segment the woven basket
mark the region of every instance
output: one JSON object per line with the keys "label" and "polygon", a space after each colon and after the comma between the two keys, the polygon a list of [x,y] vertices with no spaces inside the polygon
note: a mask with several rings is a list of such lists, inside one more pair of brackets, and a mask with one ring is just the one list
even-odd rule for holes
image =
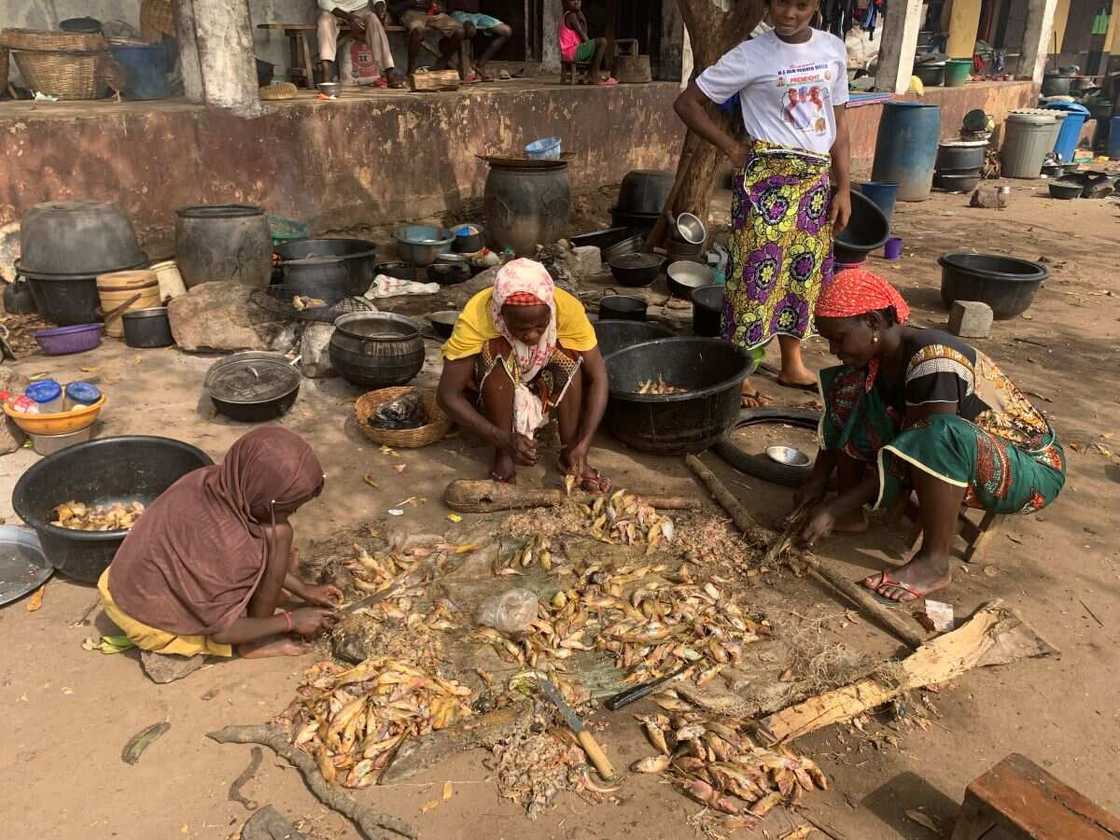
{"label": "woven basket", "polygon": [[100,51],[106,49],[107,43],[102,34],[86,34],[57,31],[48,31],[12,28],[0,30],[0,46],[12,50],[78,52]]}
{"label": "woven basket", "polygon": [[421,391],[422,402],[431,422],[419,428],[398,430],[380,429],[370,425],[369,420],[379,407],[414,390],[413,386],[397,386],[371,391],[358,398],[355,404],[355,417],[360,430],[374,443],[401,448],[421,448],[442,439],[451,428],[452,422],[438,405],[434,391]]}
{"label": "woven basket", "polygon": [[29,89],[68,100],[90,100],[100,98],[104,93],[107,52],[93,52],[79,53],[16,51],[14,55],[25,85]]}

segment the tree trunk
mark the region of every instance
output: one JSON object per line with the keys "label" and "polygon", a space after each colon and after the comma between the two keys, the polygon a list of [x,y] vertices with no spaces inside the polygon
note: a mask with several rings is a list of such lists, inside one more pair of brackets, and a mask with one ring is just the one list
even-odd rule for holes
{"label": "tree trunk", "polygon": [[[676,0],[691,41],[695,74],[699,73],[718,60],[725,52],[745,39],[764,17],[764,0],[730,0],[731,9],[725,12],[714,0]],[[689,130],[684,141],[674,184],[667,207],[673,217],[682,212],[692,212],[707,222],[713,182],[721,158],[720,151]],[[663,242],[666,229],[665,217],[658,221],[650,237],[651,246]],[[714,116],[720,112],[709,103],[709,110]]]}

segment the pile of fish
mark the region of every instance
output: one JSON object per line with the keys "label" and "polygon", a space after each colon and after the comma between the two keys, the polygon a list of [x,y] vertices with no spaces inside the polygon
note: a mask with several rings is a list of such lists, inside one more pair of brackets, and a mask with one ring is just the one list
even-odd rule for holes
{"label": "pile of fish", "polygon": [[519,571],[536,561],[558,579],[560,589],[538,604],[538,617],[525,635],[515,641],[489,628],[478,628],[475,637],[490,644],[504,661],[553,673],[563,689],[566,682],[564,661],[580,650],[608,653],[630,683],[644,682],[694,664],[696,684],[704,685],[741,657],[743,644],[757,640],[769,631],[750,617],[712,580],[701,583],[692,578],[691,564],[685,563],[671,573],[669,564],[634,561],[611,569],[594,560],[572,565],[564,556],[553,557],[547,538],[532,538],[513,564],[497,572]]}
{"label": "pile of fish", "polygon": [[529,732],[503,741],[493,747],[495,762],[495,780],[500,794],[524,807],[530,819],[535,819],[548,809],[559,792],[569,790],[592,792],[584,752],[578,745],[551,732]]}
{"label": "pile of fish", "polygon": [[647,380],[639,383],[639,389],[638,393],[644,395],[670,395],[686,393],[688,389],[680,386],[676,386],[665,382],[661,374],[659,374],[656,380]]}
{"label": "pile of fish", "polygon": [[695,712],[670,690],[654,698],[656,703],[671,714],[636,716],[646,737],[657,753],[634,762],[631,766],[633,772],[667,774],[683,793],[715,811],[740,819],[743,827],[749,827],[779,804],[798,801],[804,792],[829,789],[827,779],[816,763],[782,748],[778,751],[762,748],[737,729]]}
{"label": "pile of fish", "polygon": [[[609,495],[599,495],[592,504],[581,503],[576,506],[584,517],[588,535],[602,542],[631,545],[643,542],[647,544],[647,554],[653,553],[662,541],[671,542],[675,533],[674,523],[670,517],[658,513],[656,509],[644,502],[640,496],[621,489]],[[569,497],[574,489],[575,477],[570,475],[565,478],[565,488]]]}
{"label": "pile of fish", "polygon": [[69,501],[57,506],[54,510],[55,518],[50,524],[58,527],[75,530],[92,531],[128,530],[132,528],[136,521],[145,512],[145,505],[139,501],[123,502],[101,505],[91,505],[75,501]]}
{"label": "pile of fish", "polygon": [[314,757],[325,780],[351,788],[363,788],[375,783],[405,739],[422,736],[451,726],[472,714],[469,704],[471,690],[455,681],[425,671],[403,661],[378,656],[350,669],[329,661],[317,663],[307,673],[297,697],[277,722],[289,727],[293,744]]}

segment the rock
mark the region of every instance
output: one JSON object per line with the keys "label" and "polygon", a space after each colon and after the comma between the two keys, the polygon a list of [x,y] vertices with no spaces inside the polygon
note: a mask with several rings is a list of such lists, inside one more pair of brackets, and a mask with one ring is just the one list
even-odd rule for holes
{"label": "rock", "polygon": [[270,805],[266,805],[255,812],[243,826],[240,836],[240,840],[308,840],[308,835],[299,832],[291,822]]}
{"label": "rock", "polygon": [[329,352],[329,344],[334,331],[334,325],[326,323],[313,322],[306,325],[301,341],[301,366],[303,375],[310,378],[324,378],[336,376],[337,372],[332,368]]}
{"label": "rock", "polygon": [[180,349],[190,352],[208,350],[220,351],[269,350],[287,326],[287,322],[253,304],[250,299],[253,289],[246,285],[230,282],[211,282],[195,286],[185,295],[173,299],[167,304],[172,335]]}
{"label": "rock", "polygon": [[949,331],[958,336],[966,338],[986,338],[990,336],[993,319],[993,311],[988,304],[976,301],[963,301],[959,300],[953,303],[950,314],[948,326]]}
{"label": "rock", "polygon": [[166,684],[183,678],[204,666],[206,656],[200,655],[186,657],[143,650],[140,653],[141,665],[147,676],[154,682],[158,684]]}
{"label": "rock", "polygon": [[272,341],[269,348],[275,352],[286,354],[286,355],[297,349],[301,342],[299,325],[293,322],[287,322],[280,330]]}
{"label": "rock", "polygon": [[586,278],[602,273],[603,265],[600,247],[592,246],[580,246],[571,249],[566,261],[572,274],[578,278]]}

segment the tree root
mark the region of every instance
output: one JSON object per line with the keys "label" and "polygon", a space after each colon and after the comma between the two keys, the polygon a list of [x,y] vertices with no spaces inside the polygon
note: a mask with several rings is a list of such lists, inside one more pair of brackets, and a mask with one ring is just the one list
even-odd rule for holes
{"label": "tree root", "polygon": [[258,744],[267,747],[296,767],[302,775],[308,788],[323,804],[340,813],[352,821],[366,840],[389,840],[391,835],[414,840],[418,837],[416,830],[406,822],[396,817],[380,813],[359,804],[349,795],[326,782],[311,757],[291,745],[284,733],[269,725],[251,725],[247,726],[228,726],[220,730],[208,733],[207,737],[219,743]]}

